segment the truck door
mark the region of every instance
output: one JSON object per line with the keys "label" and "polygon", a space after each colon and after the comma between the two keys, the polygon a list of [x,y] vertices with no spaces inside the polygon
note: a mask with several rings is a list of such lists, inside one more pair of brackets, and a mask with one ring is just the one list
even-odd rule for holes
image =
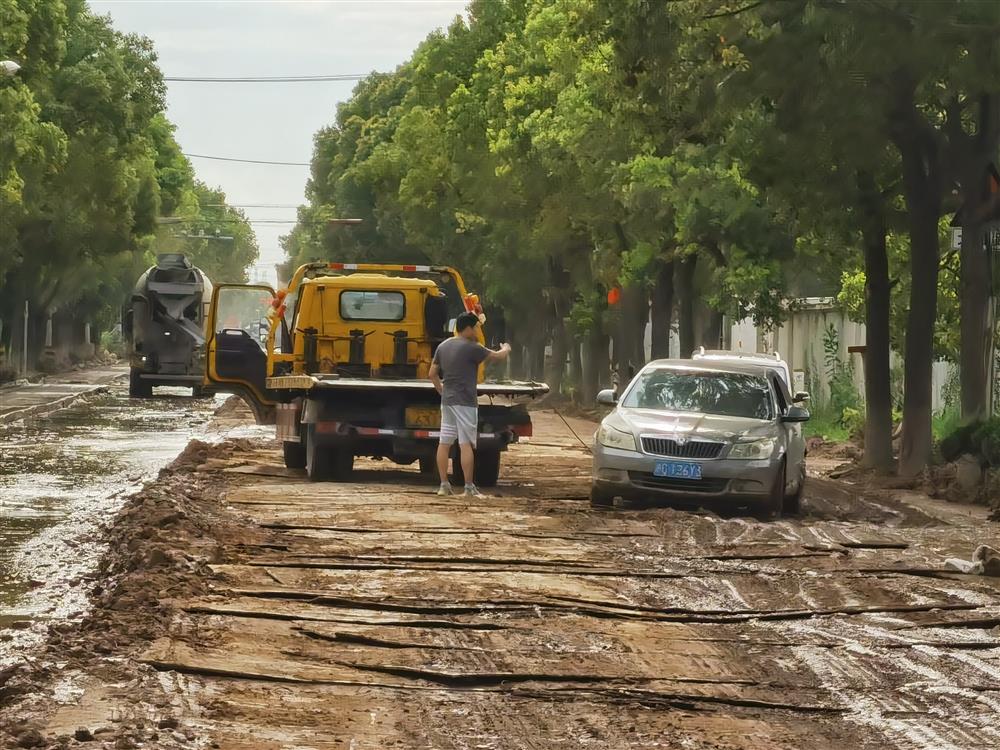
{"label": "truck door", "polygon": [[275,292],[267,285],[222,285],[214,287],[207,328],[208,334],[206,364],[206,379],[213,390],[234,393],[242,397],[254,411],[258,423],[274,423],[275,395],[266,388],[268,323],[267,317]]}

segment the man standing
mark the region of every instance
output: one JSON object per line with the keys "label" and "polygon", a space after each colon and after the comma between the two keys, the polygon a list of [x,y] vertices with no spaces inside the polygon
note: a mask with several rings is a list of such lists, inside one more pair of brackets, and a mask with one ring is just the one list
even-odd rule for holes
{"label": "man standing", "polygon": [[477,338],[478,316],[467,311],[458,316],[456,324],[456,336],[441,343],[436,350],[429,374],[430,379],[441,396],[441,423],[437,462],[441,483],[437,495],[452,495],[452,490],[448,478],[448,461],[452,445],[457,441],[460,447],[461,463],[465,477],[465,496],[482,497],[474,482],[474,454],[478,433],[478,367],[485,361],[504,361],[512,348],[505,342],[497,352],[480,345]]}

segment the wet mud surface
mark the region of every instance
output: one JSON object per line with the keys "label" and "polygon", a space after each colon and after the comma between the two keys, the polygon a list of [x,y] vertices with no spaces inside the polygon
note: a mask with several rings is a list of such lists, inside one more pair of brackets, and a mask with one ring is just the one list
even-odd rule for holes
{"label": "wet mud surface", "polygon": [[[948,557],[968,558],[977,544],[998,544],[1000,525],[986,520],[986,510],[946,504],[904,492],[863,492],[843,483],[812,477],[801,518],[769,522],[739,514],[641,505],[594,512],[586,501],[589,456],[552,413],[535,412],[536,440],[508,453],[500,487],[486,499],[440,498],[418,472],[367,461],[351,484],[313,484],[281,466],[276,444],[238,437],[216,445],[194,443],[141,494],[129,499],[108,533],[110,549],[91,594],[96,606],[80,626],[54,631],[34,664],[0,679],[0,740],[39,739],[42,746],[280,748],[630,748],[759,749],[894,748],[937,750],[1000,747],[1000,579],[955,573],[943,564]],[[570,420],[581,435],[593,428]]]}
{"label": "wet mud surface", "polygon": [[47,623],[80,619],[88,605],[86,587],[104,550],[103,533],[128,495],[136,491],[182,451],[192,435],[202,430],[217,406],[213,401],[187,398],[187,389],[162,389],[156,398],[138,402],[129,399],[124,384],[85,395],[68,408],[0,427],[0,655],[0,669],[9,665],[44,636]]}

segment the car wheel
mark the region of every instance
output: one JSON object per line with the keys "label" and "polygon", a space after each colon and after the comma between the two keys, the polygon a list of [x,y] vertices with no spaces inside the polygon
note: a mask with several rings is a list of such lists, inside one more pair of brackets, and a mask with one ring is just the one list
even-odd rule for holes
{"label": "car wheel", "polygon": [[799,514],[801,507],[801,502],[804,492],[806,481],[806,476],[804,467],[803,467],[798,485],[794,493],[785,496],[782,509],[783,514],[788,515]]}
{"label": "car wheel", "polygon": [[775,479],[768,497],[761,505],[761,510],[765,516],[770,519],[778,519],[781,517],[785,502],[785,484],[786,464],[784,461],[776,474]]}
{"label": "car wheel", "polygon": [[590,491],[590,506],[596,508],[610,508],[614,506],[614,495],[593,485]]}

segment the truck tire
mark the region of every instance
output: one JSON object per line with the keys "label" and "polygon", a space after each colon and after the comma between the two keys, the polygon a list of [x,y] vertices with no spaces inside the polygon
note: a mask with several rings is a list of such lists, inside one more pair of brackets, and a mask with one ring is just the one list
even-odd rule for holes
{"label": "truck tire", "polygon": [[301,469],[306,468],[307,461],[306,458],[306,446],[301,442],[283,441],[283,456],[285,468],[296,469]]}
{"label": "truck tire", "polygon": [[501,452],[497,450],[476,452],[474,472],[475,484],[481,487],[494,487],[498,484],[501,460]]}
{"label": "truck tire", "polygon": [[350,481],[353,474],[353,469],[354,455],[349,445],[327,448],[327,460],[329,463],[329,468],[328,477],[334,481],[339,482]]}
{"label": "truck tire", "polygon": [[209,398],[210,396],[206,394],[203,386],[199,385],[194,385],[196,386],[192,386],[192,398],[198,399]]}
{"label": "truck tire", "polygon": [[140,371],[133,368],[130,369],[129,384],[129,396],[133,398],[148,398],[152,396],[152,385],[147,381],[142,380]]}
{"label": "truck tire", "polygon": [[308,478],[312,481],[325,481],[329,473],[329,465],[328,458],[329,448],[319,445],[315,437],[315,424],[308,424],[306,431],[306,440],[305,453],[306,463],[305,467]]}
{"label": "truck tire", "polygon": [[420,473],[425,476],[436,476],[437,470],[436,457],[431,456],[429,457],[423,457],[419,459],[419,465]]}

